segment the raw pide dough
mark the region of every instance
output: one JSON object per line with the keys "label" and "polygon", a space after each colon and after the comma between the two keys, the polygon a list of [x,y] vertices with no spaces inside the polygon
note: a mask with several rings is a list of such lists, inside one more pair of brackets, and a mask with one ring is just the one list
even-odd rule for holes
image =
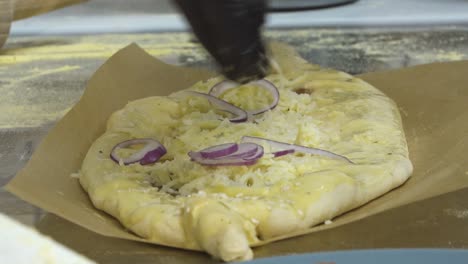
{"label": "raw pide dough", "polygon": [[[235,123],[229,121],[228,115],[217,110],[204,98],[184,95],[183,91],[165,97],[161,96],[150,97],[131,102],[109,118],[106,132],[94,142],[86,156],[80,174],[80,182],[96,207],[115,217],[128,229],[151,242],[180,248],[202,250],[225,261],[244,260],[253,258],[251,247],[263,240],[284,235],[320,224],[373,199],[404,183],[413,171],[398,109],[392,100],[366,82],[345,73],[309,64],[291,50],[283,49],[276,52],[273,48],[274,58],[282,72],[265,77],[278,88],[280,95],[279,104],[272,110],[253,117],[247,122]],[[272,150],[265,144],[265,155],[252,166],[205,166],[191,160],[186,153],[229,142],[239,143],[243,136],[251,136],[322,149],[347,157],[352,163],[321,156],[297,153],[276,157],[267,154]],[[162,142],[168,153],[155,163],[147,165],[117,163],[108,157],[114,146],[123,141],[138,138],[151,138]],[[247,110],[268,104],[271,100],[269,93],[249,84],[224,92],[219,98]],[[222,78],[215,78],[195,84],[190,90],[206,93]],[[128,155],[136,149],[122,149],[121,155]]]}

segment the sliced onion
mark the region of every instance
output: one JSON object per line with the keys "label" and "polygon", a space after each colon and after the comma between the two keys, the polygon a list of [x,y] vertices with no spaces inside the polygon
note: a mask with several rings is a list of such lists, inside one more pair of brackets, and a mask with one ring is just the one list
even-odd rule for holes
{"label": "sliced onion", "polygon": [[238,144],[234,143],[228,143],[219,145],[209,147],[200,151],[201,157],[206,158],[217,158],[230,155],[230,154],[234,153],[239,150]]}
{"label": "sliced onion", "polygon": [[[272,94],[273,100],[270,105],[264,108],[256,110],[248,111],[250,114],[255,115],[260,114],[273,109],[277,106],[280,97],[279,92],[275,85],[268,81],[264,79],[255,81],[248,84],[251,85],[258,86],[267,90]],[[222,81],[215,85],[210,89],[209,94],[216,97],[220,96],[223,93],[231,89],[235,88],[240,85],[236,83],[231,81]]]}
{"label": "sliced onion", "polygon": [[259,150],[259,148],[263,149],[264,148],[259,145],[254,143],[240,143],[242,144],[238,144],[238,150],[235,152],[227,156],[217,158],[243,158],[250,157],[258,155],[257,153]]}
{"label": "sliced onion", "polygon": [[161,157],[167,153],[167,152],[165,149],[157,148],[146,153],[142,159],[138,162],[142,165],[146,165],[154,163],[158,161]]}
{"label": "sliced onion", "polygon": [[220,159],[222,158],[214,159],[208,159],[202,158],[199,152],[189,152],[188,154],[191,158],[194,161],[200,164],[210,166],[247,166],[252,165],[256,163],[258,159],[247,160],[242,158],[226,158]]}
{"label": "sliced onion", "polygon": [[[124,165],[127,165],[138,162],[142,165],[152,164],[158,161],[161,157],[167,153],[165,147],[158,141],[153,139],[147,138],[140,139],[133,139],[124,141],[114,146],[110,154],[110,158],[117,163],[123,162]],[[116,152],[120,149],[139,144],[144,144],[145,146],[141,149],[134,153],[128,157],[124,158],[119,156]]]}
{"label": "sliced onion", "polygon": [[274,157],[278,157],[294,153],[296,151],[293,149],[287,149],[283,150],[277,151],[271,153]]}
{"label": "sliced onion", "polygon": [[248,113],[244,110],[225,101],[211,95],[198,92],[194,91],[186,91],[186,92],[191,94],[197,96],[203,97],[210,101],[210,103],[211,103],[220,109],[220,110],[228,112],[234,115],[235,117],[228,119],[232,122],[243,122],[247,121],[248,117]]}
{"label": "sliced onion", "polygon": [[[245,165],[252,165],[256,163],[258,159],[262,157],[264,152],[263,147],[257,144],[253,143],[240,143],[236,151],[229,155],[223,156],[217,156],[214,158],[205,158],[201,151],[191,151],[187,154],[191,157],[191,160],[203,165],[214,166],[225,166],[234,165],[238,166]],[[225,144],[209,147],[208,149],[220,149],[220,146],[227,145]]]}
{"label": "sliced onion", "polygon": [[[258,145],[257,144],[257,148],[256,152],[250,155],[246,155],[242,157],[243,159],[248,160],[256,160],[260,158],[264,155],[264,150],[262,146]],[[243,144],[248,144],[246,143],[240,143]]]}
{"label": "sliced onion", "polygon": [[[265,142],[273,148],[281,149],[279,150],[281,151],[273,152],[276,158],[278,155],[280,156],[292,153],[298,152],[315,155],[328,157],[334,159],[342,160],[350,163],[354,163],[346,157],[332,152],[316,148],[307,147],[293,144],[286,143],[268,139],[257,137],[247,136],[243,136],[241,142],[250,142],[258,144]],[[294,150],[293,152],[289,151]]]}
{"label": "sliced onion", "polygon": [[214,85],[210,90],[208,94],[212,95],[213,96],[218,97],[225,92],[230,89],[235,88],[240,86],[241,85],[233,81],[225,80]]}

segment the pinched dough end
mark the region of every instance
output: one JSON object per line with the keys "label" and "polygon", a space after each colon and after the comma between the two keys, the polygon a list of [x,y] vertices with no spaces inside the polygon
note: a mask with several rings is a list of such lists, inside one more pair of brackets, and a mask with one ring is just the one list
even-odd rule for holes
{"label": "pinched dough end", "polygon": [[186,230],[193,230],[193,234],[188,234],[198,245],[198,246],[206,251],[216,258],[222,259],[224,261],[232,261],[249,260],[253,258],[253,253],[248,244],[258,241],[255,235],[255,226],[251,223],[218,201],[209,198],[203,199],[204,198],[191,201],[186,205],[187,207],[185,220]]}
{"label": "pinched dough end", "polygon": [[239,260],[243,261],[253,259],[253,253],[249,246],[248,242],[243,231],[231,226],[226,229],[219,237],[220,241],[217,252],[222,260],[227,261],[234,261]]}
{"label": "pinched dough end", "polygon": [[413,171],[413,166],[411,162],[408,158],[404,158],[402,159],[396,163],[395,168],[393,172],[393,176],[395,184],[395,186],[398,186],[402,184],[409,178]]}

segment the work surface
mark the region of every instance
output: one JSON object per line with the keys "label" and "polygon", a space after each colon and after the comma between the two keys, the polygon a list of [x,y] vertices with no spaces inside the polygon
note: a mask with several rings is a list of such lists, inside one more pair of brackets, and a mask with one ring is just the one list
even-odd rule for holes
{"label": "work surface", "polygon": [[[131,42],[136,42],[153,55],[169,63],[208,67],[212,65],[203,51],[187,34],[146,34],[126,35],[13,37],[0,53],[0,156],[0,183],[4,184],[26,163],[37,144],[54,123],[78,100],[85,86],[86,81],[103,62],[116,51]],[[346,71],[353,74],[403,67],[430,62],[468,59],[468,30],[464,28],[446,28],[401,32],[397,31],[348,29],[344,30],[327,30],[273,31],[268,33],[269,39],[284,41],[297,48],[303,57],[312,62]],[[345,226],[311,235],[272,244],[258,249],[255,256],[341,249],[388,247],[445,247],[468,248],[468,192],[464,190],[392,210]],[[120,256],[121,263],[135,262],[142,263],[178,262],[172,256],[175,250],[101,237],[50,215],[46,215],[40,210],[17,199],[8,193],[0,191],[0,210],[29,225],[37,225],[39,229],[75,249],[101,262],[115,261],[115,256]],[[206,255],[187,252],[194,262],[206,263]],[[366,230],[370,222],[381,223],[381,230]],[[457,232],[443,230],[445,226],[458,226]],[[111,242],[114,246],[112,251],[105,249]]]}

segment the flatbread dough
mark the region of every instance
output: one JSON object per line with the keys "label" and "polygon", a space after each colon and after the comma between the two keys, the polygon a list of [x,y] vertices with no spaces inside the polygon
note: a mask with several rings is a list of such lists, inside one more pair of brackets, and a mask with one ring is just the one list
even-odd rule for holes
{"label": "flatbread dough", "polygon": [[[86,156],[80,174],[80,183],[88,193],[95,207],[113,215],[128,229],[151,242],[186,249],[202,250],[225,261],[252,259],[253,255],[251,248],[262,241],[312,227],[361,205],[404,183],[413,171],[398,110],[395,104],[381,92],[364,81],[344,73],[309,64],[290,49],[273,47],[274,58],[282,71],[266,78],[277,86],[280,92],[280,102],[275,109],[255,117],[254,121],[242,123],[230,123],[226,116],[218,112],[203,98],[183,96],[181,92],[165,97],[157,96],[133,101],[112,115],[108,121],[106,132],[94,142]],[[328,150],[350,158],[354,164],[319,156],[295,154],[275,158],[266,154],[253,166],[230,166],[208,167],[189,160],[188,152],[227,142],[238,142],[245,135],[254,136]],[[116,144],[132,138],[154,138],[165,146],[169,152],[155,164],[143,166],[139,164],[120,165],[110,159],[109,154]],[[245,109],[252,109],[267,104],[271,98],[260,89],[246,85],[226,92],[221,98]],[[206,93],[221,78],[215,78],[195,84],[188,89]]]}

